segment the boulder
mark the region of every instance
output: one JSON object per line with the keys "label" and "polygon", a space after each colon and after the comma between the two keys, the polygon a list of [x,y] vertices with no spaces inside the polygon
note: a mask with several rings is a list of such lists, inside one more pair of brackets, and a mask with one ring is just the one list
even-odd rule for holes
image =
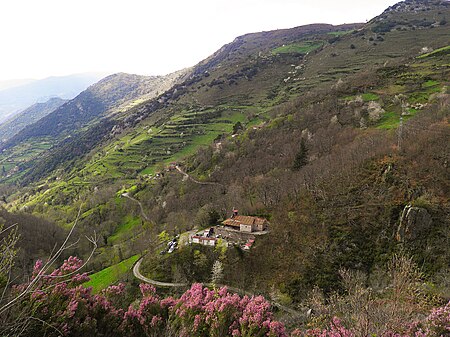
{"label": "boulder", "polygon": [[407,205],[403,210],[400,218],[400,222],[397,230],[396,237],[397,241],[402,242],[411,241],[417,239],[423,235],[431,226],[432,220],[431,216],[425,208],[419,207],[415,207],[411,205]]}

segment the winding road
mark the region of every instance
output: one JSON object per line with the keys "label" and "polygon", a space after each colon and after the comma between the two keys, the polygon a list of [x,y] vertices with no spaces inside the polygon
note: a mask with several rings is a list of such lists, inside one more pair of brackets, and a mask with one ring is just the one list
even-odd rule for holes
{"label": "winding road", "polygon": [[[160,287],[186,287],[190,285],[185,283],[180,283],[162,282],[150,279],[141,274],[140,269],[139,271],[143,258],[142,256],[134,265],[132,270],[134,277],[144,282]],[[285,312],[295,317],[301,317],[305,315],[305,314],[301,312],[285,306],[277,302],[269,301],[272,306],[276,307],[280,310]],[[196,183],[204,185],[216,185],[225,186],[221,184],[213,182],[201,182],[196,180],[176,166],[176,169],[182,174]],[[127,198],[139,204],[142,216],[145,220],[150,221],[148,217],[145,213],[141,202],[138,200],[132,197],[127,193],[122,193],[122,196]],[[235,293],[242,294],[249,296],[254,296],[256,295],[241,289],[237,288],[226,285],[217,285],[220,286],[226,286],[228,290]],[[211,285],[206,284],[207,287]]]}
{"label": "winding road", "polygon": [[[160,287],[186,287],[190,285],[183,283],[178,283],[162,282],[150,279],[142,275],[139,270],[143,259],[142,256],[135,264],[133,267],[133,275],[138,279],[146,283],[152,284],[152,285]],[[285,306],[277,302],[269,301],[270,304],[278,309],[287,313],[295,317],[301,317],[305,315],[305,314],[301,312]],[[254,294],[246,291],[242,289],[237,288],[226,285],[216,285],[222,287],[227,287],[228,290],[235,293],[246,295],[250,297],[257,296]],[[211,286],[211,284],[204,284],[207,286]]]}
{"label": "winding road", "polygon": [[176,283],[162,282],[150,279],[142,275],[139,270],[140,266],[142,262],[143,258],[141,257],[135,264],[133,267],[133,275],[140,280],[153,285],[161,287],[184,287],[188,285],[184,283]]}

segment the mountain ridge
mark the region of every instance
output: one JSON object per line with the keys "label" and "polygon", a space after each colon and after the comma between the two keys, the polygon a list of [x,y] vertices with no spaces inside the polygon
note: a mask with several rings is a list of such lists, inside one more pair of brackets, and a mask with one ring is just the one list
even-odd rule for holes
{"label": "mountain ridge", "polygon": [[104,76],[104,74],[88,73],[83,74],[77,74],[65,76],[54,76],[39,80],[34,80],[28,83],[22,85],[0,90],[0,121],[8,117],[21,110],[25,109],[33,104],[46,101],[50,98],[56,96],[65,99],[70,99],[74,97],[93,83],[97,81]]}
{"label": "mountain ridge", "polygon": [[0,142],[4,142],[19,132],[27,126],[35,122],[44,117],[66,102],[67,100],[57,97],[53,97],[46,102],[40,103],[36,103],[24,110],[16,114],[12,117],[8,119],[0,125]]}

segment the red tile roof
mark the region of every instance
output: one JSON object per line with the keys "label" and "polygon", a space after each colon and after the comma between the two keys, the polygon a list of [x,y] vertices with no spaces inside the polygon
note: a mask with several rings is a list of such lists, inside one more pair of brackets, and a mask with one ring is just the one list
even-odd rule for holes
{"label": "red tile roof", "polygon": [[224,221],[223,222],[224,225],[236,227],[240,227],[241,224],[246,225],[262,225],[267,222],[267,220],[262,218],[250,216],[237,215]]}

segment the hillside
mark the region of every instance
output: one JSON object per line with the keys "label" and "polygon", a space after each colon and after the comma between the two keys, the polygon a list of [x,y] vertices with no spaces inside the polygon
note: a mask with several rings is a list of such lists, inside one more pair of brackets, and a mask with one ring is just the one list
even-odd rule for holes
{"label": "hillside", "polygon": [[[100,159],[103,172],[108,167],[107,176],[118,176],[114,171],[119,170],[122,177],[126,178],[130,172],[152,172],[151,166],[160,161],[168,162],[177,152],[181,151],[178,156],[192,152],[199,145],[205,145],[221,134],[229,132],[237,121],[243,122],[248,115],[254,115],[258,121],[258,115],[273,105],[275,100],[271,97],[292,67],[292,62],[301,61],[307,53],[320,47],[322,42],[317,42],[311,46],[311,39],[323,40],[329,37],[329,32],[344,32],[360,25],[339,26],[323,25],[314,25],[302,27],[282,33],[257,33],[246,36],[226,46],[207,60],[197,65],[186,79],[161,95],[155,100],[150,100],[126,111],[122,120],[109,122],[111,127],[105,127],[105,123],[97,125],[87,130],[82,136],[65,143],[51,151],[47,158],[34,166],[47,168],[44,174],[40,169],[34,169],[31,173],[30,179],[39,178],[48,173],[48,162],[52,163],[51,167],[66,166],[61,154],[67,153],[69,148],[85,149],[79,155],[88,153],[92,144],[83,147],[79,140],[97,138],[95,145],[102,139],[110,138],[111,130],[120,138],[112,137],[109,147],[115,148],[114,154],[109,150],[106,158]],[[308,46],[302,52],[290,53],[270,52],[276,47],[292,41],[300,41]],[[128,151],[122,151],[122,144],[129,143],[130,138],[134,141]],[[122,169],[119,165],[110,165],[118,160],[130,163]],[[260,57],[256,51],[260,49],[264,50],[269,54]],[[290,95],[286,94],[279,101],[287,100]],[[224,69],[233,69],[229,75]],[[145,154],[143,160],[139,159],[141,154]],[[89,164],[97,169],[98,164]],[[152,145],[148,149],[148,144],[151,139]],[[244,63],[236,65],[239,60]]]}
{"label": "hillside", "polygon": [[35,122],[44,117],[55,110],[66,102],[67,100],[62,99],[57,97],[54,97],[43,103],[38,103],[34,104],[28,108],[18,113],[11,118],[0,124],[0,138],[2,142],[4,142],[19,132],[27,126]]}
{"label": "hillside", "polygon": [[[448,296],[448,261],[450,257],[448,184],[449,102],[450,69],[448,64],[450,3],[445,1],[409,1],[392,7],[367,23],[337,26],[318,24],[277,31],[250,34],[239,37],[190,70],[168,79],[119,74],[106,78],[15,136],[3,146],[4,183],[12,184],[3,190],[9,211],[23,211],[48,218],[62,226],[73,222],[81,208],[79,235],[95,231],[102,241],[90,267],[111,283],[130,276],[121,269],[143,255],[142,272],[148,277],[168,282],[209,282],[213,262],[220,260],[223,266],[223,282],[240,289],[281,299],[286,305],[299,306],[317,286],[326,296],[343,289],[339,282],[340,272],[344,267],[362,274],[367,286],[380,287],[384,280],[380,271],[395,254],[407,253],[422,269],[425,278],[441,297]],[[182,246],[172,254],[161,253],[161,247],[177,234],[187,243],[188,232],[215,225],[228,217],[235,207],[241,214],[262,217],[270,220],[270,233],[257,238],[250,252],[243,252],[242,244],[224,245],[219,249],[190,245]],[[82,245],[76,252],[85,255],[88,249]],[[30,144],[40,152],[28,153]],[[96,287],[108,286],[97,280]]]}
{"label": "hillside", "polygon": [[89,129],[92,124],[98,123],[104,126],[108,123],[101,123],[101,119],[110,118],[120,119],[122,112],[139,103],[156,95],[159,91],[163,91],[174,83],[183,72],[183,71],[162,77],[150,77],[126,74],[117,74],[109,76],[91,86],[74,98],[32,124],[28,125],[0,146],[3,152],[0,162],[7,167],[6,171],[14,170],[9,175],[16,173],[33,164],[33,160],[39,160],[39,154],[59,144],[65,144],[72,137],[78,139],[77,133],[82,133],[84,129]]}
{"label": "hillside", "polygon": [[104,74],[87,73],[85,74],[78,74],[66,76],[51,77],[40,80],[27,81],[22,84],[0,90],[0,121],[4,120],[18,112],[36,103],[42,103],[47,101],[53,97],[58,97],[64,99],[72,99],[82,91],[92,84],[104,77]]}

